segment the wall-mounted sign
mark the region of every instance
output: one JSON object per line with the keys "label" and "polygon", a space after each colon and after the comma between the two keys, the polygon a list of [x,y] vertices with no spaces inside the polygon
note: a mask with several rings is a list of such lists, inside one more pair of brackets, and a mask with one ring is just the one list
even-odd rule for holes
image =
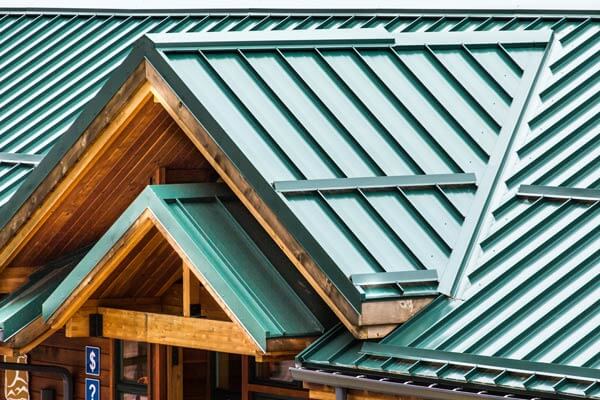
{"label": "wall-mounted sign", "polygon": [[[29,374],[25,371],[20,371],[4,370],[4,396],[6,400],[30,400],[29,387]],[[27,363],[27,356],[25,355],[13,357],[4,356],[4,361],[6,362]]]}
{"label": "wall-mounted sign", "polygon": [[100,383],[99,379],[90,378],[86,378],[85,381],[85,400],[100,400]]}
{"label": "wall-mounted sign", "polygon": [[100,348],[92,346],[85,346],[86,368],[86,374],[94,376],[100,376]]}

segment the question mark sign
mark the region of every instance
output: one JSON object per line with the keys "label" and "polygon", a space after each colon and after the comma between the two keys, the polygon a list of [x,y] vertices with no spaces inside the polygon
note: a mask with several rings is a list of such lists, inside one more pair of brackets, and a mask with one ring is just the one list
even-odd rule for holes
{"label": "question mark sign", "polygon": [[96,392],[96,388],[95,384],[91,383],[90,383],[88,387],[91,393],[91,400],[94,400]]}

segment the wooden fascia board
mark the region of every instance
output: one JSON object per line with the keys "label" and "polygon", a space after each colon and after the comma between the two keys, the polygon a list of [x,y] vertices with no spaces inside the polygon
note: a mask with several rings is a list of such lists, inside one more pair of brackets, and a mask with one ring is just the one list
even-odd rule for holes
{"label": "wooden fascia board", "polygon": [[[131,225],[126,227],[124,232],[109,232],[108,234],[121,234],[117,240],[88,273],[81,277],[80,281],[71,292],[66,285],[61,284],[46,301],[43,306],[43,315],[48,325],[55,329],[63,328],[69,318],[77,312],[108,277],[112,274],[119,264],[149,231],[155,225],[150,216],[150,210],[144,209]],[[92,248],[82,262],[88,257],[92,258],[97,256]],[[77,266],[71,273],[67,279],[77,272]],[[115,231],[119,231],[121,227],[116,227]],[[101,248],[97,251],[105,250]]]}
{"label": "wooden fascia board", "polygon": [[41,316],[40,316],[25,327],[15,335],[6,343],[7,347],[5,348],[10,348],[13,352],[13,354],[26,354],[36,347],[57,331],[45,324]]}
{"label": "wooden fascia board", "polygon": [[[196,251],[193,239],[182,229],[177,228],[178,224],[174,219],[163,200],[155,194],[153,187],[149,187],[141,194],[115,223],[98,243],[84,258],[69,277],[78,282],[63,282],[43,305],[43,314],[52,329],[60,329],[85,305],[98,287],[112,274],[119,264],[153,226],[157,229],[181,258],[195,276],[248,340],[253,342],[254,346],[265,354],[268,350],[268,340],[264,331],[249,313],[245,313],[242,321],[237,314],[245,312],[242,304],[235,304],[236,313],[209,281],[200,272],[200,268],[195,265],[199,262],[208,262]],[[289,340],[283,344],[296,346],[297,341]],[[277,351],[283,350],[284,346],[280,348],[276,346]],[[236,298],[229,296],[230,300]]]}

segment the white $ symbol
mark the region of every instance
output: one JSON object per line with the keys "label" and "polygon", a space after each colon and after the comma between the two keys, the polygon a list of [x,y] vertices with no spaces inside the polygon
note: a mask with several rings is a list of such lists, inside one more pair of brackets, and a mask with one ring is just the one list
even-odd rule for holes
{"label": "white $ symbol", "polygon": [[96,356],[94,352],[91,352],[89,356],[90,362],[90,368],[93,372],[96,368],[96,359],[95,361]]}

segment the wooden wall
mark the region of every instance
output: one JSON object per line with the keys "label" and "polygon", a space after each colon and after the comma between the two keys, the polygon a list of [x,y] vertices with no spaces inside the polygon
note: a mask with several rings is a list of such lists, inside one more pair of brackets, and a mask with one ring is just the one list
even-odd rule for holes
{"label": "wooden wall", "polygon": [[[97,346],[101,348],[101,400],[112,400],[112,380],[113,344],[111,340],[100,338],[65,338],[64,331],[60,330],[29,353],[29,362],[35,364],[55,365],[68,368],[72,373],[74,380],[74,399],[79,400],[84,400],[85,396],[84,388],[85,372],[85,345]],[[31,400],[40,400],[40,389],[51,388],[55,390],[56,400],[62,400],[62,382],[59,378],[34,374],[30,374],[30,386]]]}

